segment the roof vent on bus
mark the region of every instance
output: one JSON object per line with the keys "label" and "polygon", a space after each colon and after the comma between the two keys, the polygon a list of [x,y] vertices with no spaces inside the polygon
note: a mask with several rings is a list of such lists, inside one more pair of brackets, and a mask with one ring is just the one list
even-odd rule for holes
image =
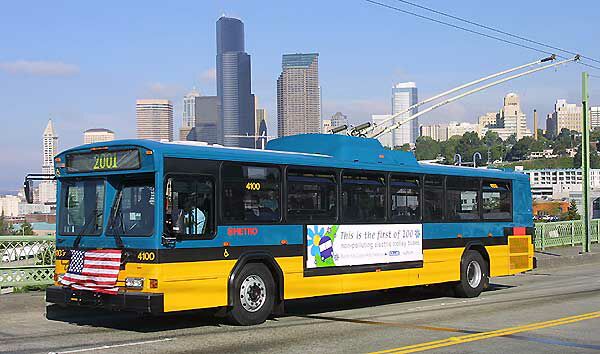
{"label": "roof vent on bus", "polygon": [[374,139],[332,134],[301,134],[292,136],[284,137],[272,140],[268,142],[266,148],[270,150],[317,154],[328,156],[345,161],[365,163],[414,165],[418,164],[416,158],[412,153],[402,151],[385,149],[378,140]]}

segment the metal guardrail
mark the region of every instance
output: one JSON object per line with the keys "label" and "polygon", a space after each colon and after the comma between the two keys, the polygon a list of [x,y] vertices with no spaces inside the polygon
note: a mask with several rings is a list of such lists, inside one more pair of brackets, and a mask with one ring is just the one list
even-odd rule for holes
{"label": "metal guardrail", "polygon": [[0,287],[39,285],[47,285],[53,282],[55,255],[55,236],[0,236]]}
{"label": "metal guardrail", "polygon": [[[53,279],[55,256],[55,236],[0,236],[0,287],[39,285],[45,285],[52,284]],[[583,225],[581,220],[541,223],[535,223],[534,248],[543,250],[549,247],[582,245],[583,239]],[[591,220],[592,231],[591,238],[594,243],[599,243],[600,227],[600,219]]]}
{"label": "metal guardrail", "polygon": [[[572,221],[553,222],[543,223],[536,223],[535,228],[534,245],[536,249],[544,250],[549,247],[582,245],[584,237],[582,220],[574,220]],[[593,219],[591,222],[591,242],[595,243],[599,243],[600,227],[600,219]]]}

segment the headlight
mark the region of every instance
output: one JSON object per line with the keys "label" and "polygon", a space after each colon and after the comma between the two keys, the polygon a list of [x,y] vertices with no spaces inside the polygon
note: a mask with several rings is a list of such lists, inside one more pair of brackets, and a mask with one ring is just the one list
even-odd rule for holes
{"label": "headlight", "polygon": [[143,287],[144,279],[142,278],[126,278],[125,281],[125,286],[128,288],[138,289],[142,289]]}

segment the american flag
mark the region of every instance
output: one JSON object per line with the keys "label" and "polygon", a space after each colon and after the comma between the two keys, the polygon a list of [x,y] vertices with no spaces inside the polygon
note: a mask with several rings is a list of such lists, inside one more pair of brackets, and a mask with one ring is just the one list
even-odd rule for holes
{"label": "american flag", "polygon": [[122,254],[121,250],[90,250],[86,251],[80,250],[71,250],[71,256],[67,272],[60,281],[61,284],[69,286],[74,289],[91,291],[109,294],[116,294],[118,291],[116,284],[120,267],[120,263]]}

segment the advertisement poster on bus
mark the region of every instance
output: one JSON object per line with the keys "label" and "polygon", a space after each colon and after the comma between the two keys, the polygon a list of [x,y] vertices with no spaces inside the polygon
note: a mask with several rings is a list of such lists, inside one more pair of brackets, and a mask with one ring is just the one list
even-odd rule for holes
{"label": "advertisement poster on bus", "polygon": [[318,268],[405,262],[423,260],[422,241],[422,224],[371,224],[367,225],[307,225],[307,269]]}

